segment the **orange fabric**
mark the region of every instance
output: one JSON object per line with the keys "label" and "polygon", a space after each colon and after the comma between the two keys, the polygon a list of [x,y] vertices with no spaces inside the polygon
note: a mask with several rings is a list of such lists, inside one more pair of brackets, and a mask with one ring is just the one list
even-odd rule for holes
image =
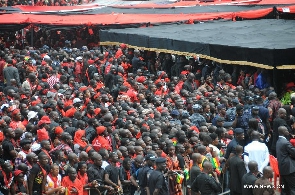
{"label": "orange fabric", "polygon": [[26,129],[22,122],[20,121],[11,121],[11,123],[9,125],[11,128],[15,130],[15,129],[19,128],[23,130],[24,132]]}
{"label": "orange fabric", "polygon": [[[62,186],[67,188],[67,194],[70,195],[83,195],[83,185],[81,181],[80,181],[77,177],[73,183],[69,178],[69,176],[65,176],[62,181]],[[79,192],[77,193],[71,193],[72,188],[74,188]]]}
{"label": "orange fabric", "polygon": [[70,99],[70,100],[65,101],[64,104],[64,108],[69,107],[67,106],[72,106],[73,104],[73,100]]}
{"label": "orange fabric", "polygon": [[92,142],[92,145],[94,150],[98,151],[102,148],[104,148],[108,150],[111,150],[111,146],[109,142],[106,138],[102,136],[100,136],[96,137]]}
{"label": "orange fabric", "polygon": [[[80,180],[83,185],[83,186],[88,184],[88,176],[86,172],[83,176],[80,174],[80,172],[77,173],[77,178]],[[83,190],[83,195],[89,195],[89,194],[88,190]]]}
{"label": "orange fabric", "polygon": [[77,110],[73,107],[71,108],[70,109],[66,111],[65,116],[68,117],[73,117],[76,111]]}
{"label": "orange fabric", "polygon": [[75,132],[74,139],[74,144],[78,144],[79,145],[83,148],[85,148],[87,146],[87,142],[83,141],[82,138],[84,135],[85,137],[85,130],[79,130]]}

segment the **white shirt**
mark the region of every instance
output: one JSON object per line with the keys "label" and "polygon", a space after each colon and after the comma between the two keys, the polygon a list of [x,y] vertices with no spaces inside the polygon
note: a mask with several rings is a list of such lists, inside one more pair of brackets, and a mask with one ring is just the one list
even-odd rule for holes
{"label": "white shirt", "polygon": [[247,171],[248,173],[249,171],[248,166],[248,162],[253,160],[257,162],[258,164],[258,170],[262,173],[263,168],[268,165],[269,161],[269,152],[267,147],[265,143],[262,143],[258,141],[253,141],[246,146],[245,145],[244,151],[245,155],[244,156],[244,160]]}

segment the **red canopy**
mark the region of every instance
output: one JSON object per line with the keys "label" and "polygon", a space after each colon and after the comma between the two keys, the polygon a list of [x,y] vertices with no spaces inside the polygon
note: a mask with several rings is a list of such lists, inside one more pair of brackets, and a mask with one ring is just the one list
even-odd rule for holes
{"label": "red canopy", "polygon": [[231,20],[238,17],[249,19],[253,19],[258,18],[265,16],[273,11],[273,8],[267,8],[263,9],[251,11],[235,12],[211,13],[185,14],[109,14],[87,15],[70,15],[66,16],[58,15],[46,15],[24,14],[3,14],[4,17],[0,17],[0,24],[13,24],[28,23],[37,24],[60,25],[102,25],[125,24],[140,24],[149,23],[153,24],[160,23],[181,22],[194,21],[204,21],[216,19],[227,19]]}

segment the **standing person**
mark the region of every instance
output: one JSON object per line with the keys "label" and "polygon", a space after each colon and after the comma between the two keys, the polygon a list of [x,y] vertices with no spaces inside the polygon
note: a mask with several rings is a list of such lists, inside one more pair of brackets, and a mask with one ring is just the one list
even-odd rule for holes
{"label": "standing person", "polygon": [[14,143],[15,132],[14,132],[12,128],[5,128],[3,131],[5,138],[2,143],[3,154],[2,155],[2,159],[6,161],[7,160],[14,161],[17,156],[17,151],[16,151],[13,143]]}
{"label": "standing person", "polygon": [[[200,168],[198,164],[198,159],[201,158],[201,154],[197,153],[193,153],[192,156],[192,167],[190,169],[190,175],[189,179],[188,186],[187,186],[189,190],[192,188],[192,185],[194,181],[197,177],[197,176],[201,174],[201,172]],[[197,195],[197,192],[193,191],[191,191],[191,195]]]}
{"label": "standing person", "polygon": [[61,184],[62,177],[61,176],[59,173],[59,166],[56,164],[52,164],[50,168],[50,173],[47,175],[46,180],[45,190],[46,194],[50,195],[53,194],[61,194],[65,190],[63,186]]}
{"label": "standing person", "polygon": [[130,182],[131,174],[131,159],[129,158],[125,158],[122,163],[122,166],[120,167],[120,171],[119,175],[121,183],[122,183],[124,195],[133,195],[135,191],[131,187],[131,180]]}
{"label": "standing person", "polygon": [[[113,188],[106,185],[102,185],[104,184],[104,177],[105,171],[102,167],[102,157],[100,154],[96,153],[94,153],[91,157],[92,162],[93,160],[93,165],[89,167],[88,168],[87,172],[88,178],[88,182],[91,183],[95,181],[97,182],[99,186],[99,190],[101,190],[101,192],[106,189],[112,192]],[[96,195],[97,193],[98,192],[93,189],[90,189],[90,194],[92,195]]]}
{"label": "standing person", "polygon": [[286,110],[284,108],[280,108],[278,111],[278,116],[274,119],[273,124],[273,137],[271,150],[272,154],[276,157],[276,148],[277,140],[279,139],[279,135],[278,131],[279,127],[284,126],[286,127],[289,132],[291,132],[291,130],[289,128],[285,119],[286,117]]}
{"label": "standing person", "polygon": [[195,75],[193,73],[189,73],[186,81],[183,83],[182,88],[183,89],[184,89],[192,93],[197,89],[197,86],[195,82],[194,83],[195,79]]}
{"label": "standing person", "polygon": [[258,164],[258,168],[261,173],[262,171],[262,169],[269,164],[269,154],[267,146],[263,143],[260,142],[260,133],[257,131],[253,131],[251,136],[252,140],[252,142],[246,146],[245,145],[244,152],[244,161],[246,166],[247,166],[248,162],[254,160],[252,161],[256,161]]}
{"label": "standing person", "polygon": [[13,167],[11,166],[10,162],[7,161],[3,162],[2,160],[1,164],[0,177],[0,194],[2,193],[4,195],[10,195],[9,190],[11,187],[13,180],[13,175],[12,171]]}
{"label": "standing person", "polygon": [[[272,183],[269,180],[273,178],[273,171],[271,167],[267,166],[263,168],[263,174],[262,178],[259,179],[255,181],[255,187],[257,184],[257,188],[254,188],[253,190],[253,194],[256,195],[266,195],[264,194],[270,195],[274,195],[275,193]],[[286,193],[289,195],[295,194],[293,193]],[[261,186],[264,186],[262,189]]]}
{"label": "standing person", "polygon": [[[137,171],[131,176],[131,181],[133,185],[137,187],[138,190],[140,187],[141,195],[148,195],[148,180],[152,171],[153,171],[154,161],[155,163],[156,158],[155,156],[151,154],[147,154],[145,157],[145,165]],[[135,181],[138,180],[138,183]]]}
{"label": "standing person", "polygon": [[280,174],[284,187],[282,190],[282,194],[290,195],[294,195],[295,193],[295,149],[291,144],[286,138],[289,134],[289,133],[288,129],[284,126],[280,126],[278,129],[279,136],[278,140],[276,144],[276,151],[279,169]]}
{"label": "standing person", "polygon": [[109,156],[109,163],[110,163],[105,169],[105,175],[104,180],[105,178],[105,183],[112,187],[117,191],[121,189],[121,183],[119,177],[119,170],[116,164],[119,161],[117,152],[111,152]]}
{"label": "standing person", "polygon": [[15,79],[17,83],[18,88],[20,85],[19,73],[17,68],[13,66],[13,62],[12,59],[8,59],[7,62],[7,66],[3,69],[4,83],[7,85],[5,86],[10,86],[11,84],[11,79]]}
{"label": "standing person", "polygon": [[[219,194],[222,190],[221,184],[220,183],[218,179],[217,173],[214,170],[213,172],[213,167],[211,163],[211,162],[208,161],[204,163],[203,172],[198,175],[192,185],[192,191],[197,192],[201,192],[199,193],[207,195],[205,194],[215,195]],[[209,175],[212,174],[213,176]]]}
{"label": "standing person", "polygon": [[48,158],[46,154],[42,153],[38,155],[39,162],[33,165],[32,170],[31,168],[28,180],[28,185],[29,195],[38,195],[42,193],[45,189],[46,180],[47,174],[47,172],[49,172],[48,162]]}
{"label": "standing person", "polygon": [[[171,171],[176,171],[183,170],[184,168],[184,163],[180,163],[185,161],[181,155],[176,155],[175,150],[175,146],[172,145],[168,147],[168,154],[166,158],[167,162],[167,169]],[[181,184],[176,182],[177,178],[176,180],[177,175],[173,174],[175,175],[171,175],[168,177],[169,181],[169,193],[171,194],[178,195],[182,195],[182,188]]]}
{"label": "standing person", "polygon": [[24,172],[20,170],[16,170],[15,172],[14,170],[14,176],[12,184],[10,188],[10,193],[12,194],[16,194],[20,195],[27,194],[28,192],[27,185],[27,181],[25,181],[25,174]]}
{"label": "standing person", "polygon": [[156,170],[152,171],[152,172],[149,177],[148,182],[148,188],[150,195],[168,195],[168,187],[167,182],[164,176],[164,172],[166,168],[166,159],[162,157],[160,157],[155,160],[156,166]]}
{"label": "standing person", "polygon": [[248,166],[248,168],[250,172],[246,173],[242,178],[242,195],[253,195],[252,187],[251,189],[250,186],[253,186],[255,182],[258,178],[260,175],[259,171],[258,170],[258,166],[257,162],[252,160],[253,161],[249,161]]}
{"label": "standing person", "polygon": [[135,75],[137,71],[143,64],[144,66],[144,62],[142,61],[141,60],[140,55],[140,51],[138,50],[134,50],[134,56],[131,61],[133,70],[133,72]]}
{"label": "standing person", "polygon": [[236,147],[236,153],[233,157],[229,159],[229,164],[230,182],[230,194],[233,195],[241,195],[242,193],[242,178],[243,176],[246,172],[245,166],[243,160],[242,161],[243,147],[239,145],[237,146]]}
{"label": "standing person", "polygon": [[244,130],[241,128],[237,128],[235,129],[234,130],[235,135],[234,139],[231,140],[227,146],[225,156],[226,159],[229,159],[235,152],[236,147],[237,145],[241,145],[241,144],[244,139]]}
{"label": "standing person", "polygon": [[68,176],[65,176],[62,180],[62,186],[66,188],[66,193],[72,195],[72,194],[79,195],[83,195],[83,185],[81,181],[77,178],[77,172],[75,168],[70,167],[67,171],[68,172]]}

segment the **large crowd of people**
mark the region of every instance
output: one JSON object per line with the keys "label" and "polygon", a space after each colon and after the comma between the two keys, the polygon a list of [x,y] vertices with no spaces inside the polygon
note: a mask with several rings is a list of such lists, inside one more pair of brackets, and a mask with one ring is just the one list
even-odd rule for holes
{"label": "large crowd of people", "polygon": [[15,6],[19,5],[38,6],[73,6],[78,5],[85,4],[93,2],[94,1],[88,0],[1,0],[0,3],[0,7]]}
{"label": "large crowd of people", "polygon": [[4,47],[0,52],[0,88],[1,106],[0,133],[1,149],[0,195],[27,194],[31,195],[54,194],[80,195],[84,194],[165,195],[177,195],[218,194],[229,190],[232,195],[251,195],[274,194],[275,190],[269,181],[273,176],[273,167],[269,167],[269,154],[277,157],[283,187],[282,192],[288,195],[295,194],[295,150],[294,146],[295,112],[295,96],[291,96],[291,105],[282,105],[273,88],[266,70],[240,66],[223,65],[204,59],[146,51],[129,48],[124,44],[115,46],[87,48],[73,48],[70,41],[65,41],[65,45],[58,48],[51,48],[45,45],[39,49],[28,47],[21,49]]}

